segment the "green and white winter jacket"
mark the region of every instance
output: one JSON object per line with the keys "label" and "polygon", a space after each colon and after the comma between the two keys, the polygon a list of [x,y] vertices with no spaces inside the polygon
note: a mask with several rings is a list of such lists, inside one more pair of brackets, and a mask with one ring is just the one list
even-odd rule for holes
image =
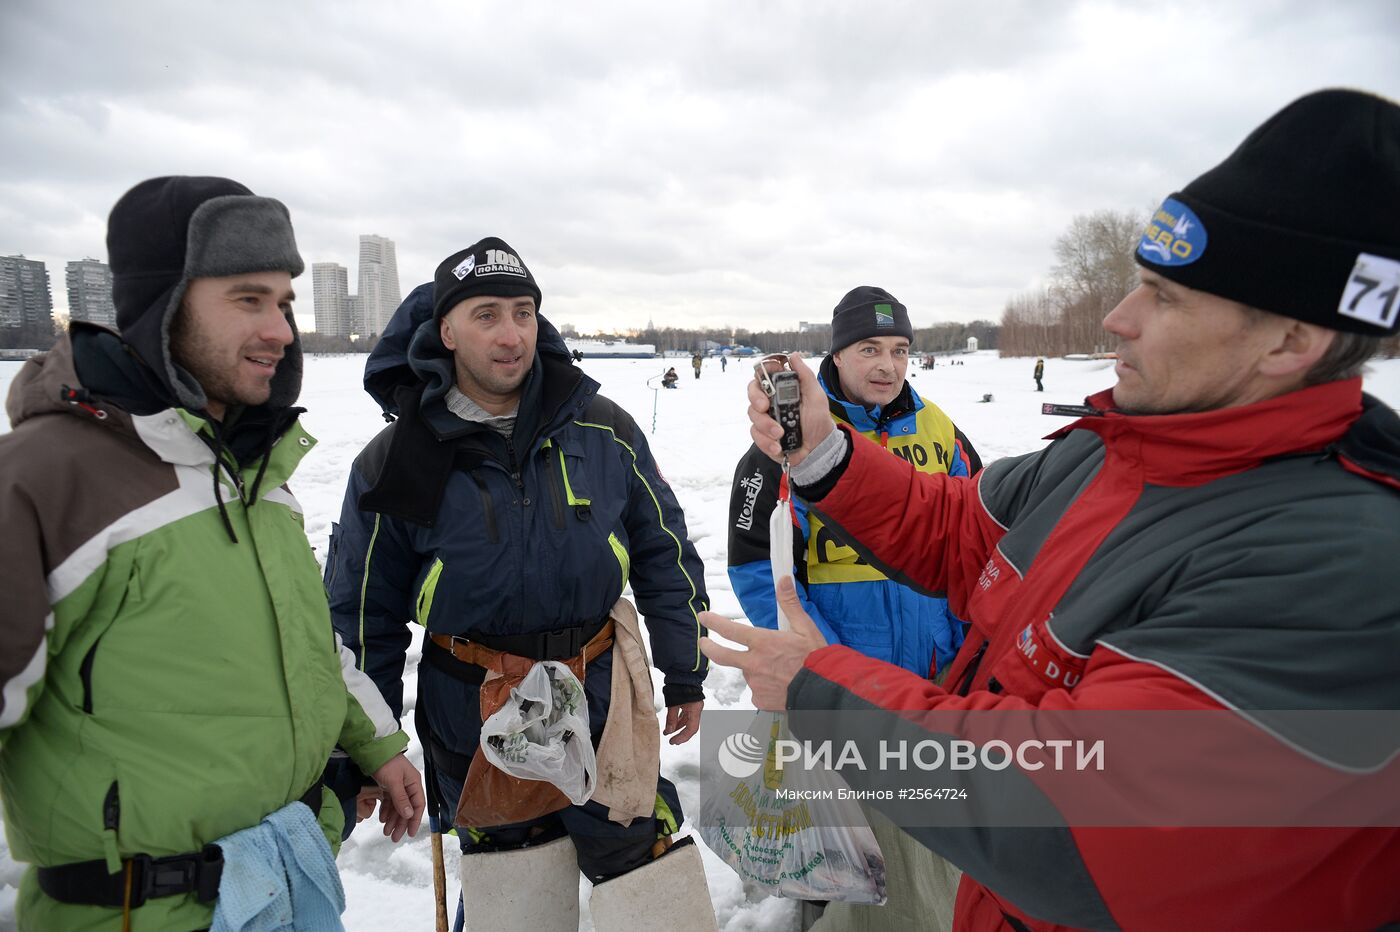
{"label": "green and white winter jacket", "polygon": [[[40,867],[105,858],[111,871],[137,852],[157,857],[190,852],[246,826],[307,793],[338,743],[366,774],[379,768],[408,743],[370,681],[358,672],[333,633],[319,571],[303,531],[303,515],[285,483],[314,442],[295,421],[299,409],[262,410],[263,421],[245,426],[256,450],[235,466],[236,443],[217,440],[211,422],[177,407],[143,414],[83,388],[75,370],[74,339],[83,373],[89,355],[104,370],[142,371],[115,335],[85,327],[24,367],[11,388],[7,408],[14,430],[0,439],[0,782],[7,837],[15,859]],[[40,892],[32,866],[22,881],[18,909],[22,929],[118,929],[121,909],[60,904]],[[131,914],[133,930],[207,928],[212,910],[190,895],[152,899]],[[330,795],[319,816],[328,839],[336,844],[343,816]]]}

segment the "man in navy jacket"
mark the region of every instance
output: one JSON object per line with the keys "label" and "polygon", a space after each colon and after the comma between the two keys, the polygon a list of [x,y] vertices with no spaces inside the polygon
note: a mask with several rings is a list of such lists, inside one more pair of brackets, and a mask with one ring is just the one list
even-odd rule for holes
{"label": "man in navy jacket", "polygon": [[[559,334],[539,313],[540,289],[517,253],[501,240],[489,237],[443,260],[434,282],[411,293],[366,366],[366,388],[395,419],[356,459],[328,560],[327,581],[336,628],[397,714],[403,709],[402,676],[411,620],[426,628],[415,720],[444,806],[455,808],[481,737],[480,692],[487,670],[458,651],[485,648],[534,661],[576,658],[588,644],[604,643],[613,609],[629,582],[647,625],[654,662],[664,675],[667,732],[679,744],[698,731],[706,663],[699,651],[699,612],[707,607],[701,563],[687,537],[683,514],[630,415],[597,393],[599,385],[574,366]],[[594,913],[621,899],[629,913],[659,907],[658,885],[672,897],[690,894],[709,904],[694,847],[667,848],[682,815],[673,785],[657,774],[655,815],[620,824],[594,799],[515,824],[459,826],[466,915],[493,928],[573,928],[577,921],[578,869],[595,884]],[[588,661],[584,681],[592,740],[597,744],[608,715],[617,652],[610,647]],[[513,898],[499,895],[503,883],[523,894]]]}

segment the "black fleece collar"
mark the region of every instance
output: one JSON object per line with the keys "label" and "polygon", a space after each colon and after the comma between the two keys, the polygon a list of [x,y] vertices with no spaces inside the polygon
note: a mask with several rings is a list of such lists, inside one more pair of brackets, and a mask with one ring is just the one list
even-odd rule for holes
{"label": "black fleece collar", "polygon": [[1400,485],[1400,417],[1384,403],[1369,395],[1362,394],[1362,413],[1349,430],[1336,444],[1336,450],[1341,457],[1359,465],[1369,472],[1388,478],[1391,485]]}
{"label": "black fleece collar", "polygon": [[[84,322],[75,322],[70,326],[75,370],[84,389],[95,398],[108,402],[135,416],[144,416],[180,406],[169,387],[134,348],[115,333],[102,327]],[[298,407],[273,407],[265,405],[232,409],[219,427],[220,441],[242,467],[267,454],[275,440],[287,431],[305,409]]]}
{"label": "black fleece collar", "polygon": [[568,363],[537,353],[522,396],[510,451],[498,433],[482,424],[465,422],[448,411],[441,396],[425,402],[426,383],[398,388],[394,399],[401,416],[393,423],[384,461],[372,486],[359,498],[359,509],[400,518],[425,527],[433,526],[442,503],[447,482],[455,468],[474,469],[490,458],[515,472],[543,439],[581,412],[597,389],[595,383],[585,382],[582,372]]}

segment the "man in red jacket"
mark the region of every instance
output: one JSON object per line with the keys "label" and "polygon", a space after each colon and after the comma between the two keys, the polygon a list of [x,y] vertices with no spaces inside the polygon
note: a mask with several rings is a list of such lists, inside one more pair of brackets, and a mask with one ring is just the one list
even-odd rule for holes
{"label": "man in red jacket", "polygon": [[[1400,592],[1388,567],[1400,545],[1400,417],[1361,391],[1360,367],[1400,319],[1400,106],[1365,93],[1326,90],[1299,99],[1258,128],[1224,161],[1163,202],[1137,246],[1141,284],[1104,319],[1118,342],[1117,385],[1095,395],[1041,452],[994,462],[975,479],[929,476],[833,427],[812,371],[800,363],[804,447],[789,456],[793,483],[814,509],[868,549],[874,563],[947,597],[971,629],[942,686],[823,641],[788,587],[780,599],[792,633],[752,629],[713,615],[701,621],[748,652],[701,641],[712,661],[742,667],[760,709],[883,710],[891,732],[907,725],[911,712],[1170,710],[1211,711],[1317,770],[1348,771],[1317,735],[1301,734],[1283,710],[1400,710]],[[1215,827],[1106,827],[1067,820],[1057,828],[913,827],[909,832],[965,870],[954,923],[960,929],[1374,929],[1400,919],[1400,829],[1338,819],[1331,827],[1269,827],[1280,823],[1218,820]],[[780,434],[761,392],[750,388],[752,437],[775,460]],[[1202,754],[1183,768],[1207,788],[1224,785],[1224,761]],[[1099,784],[1117,795],[1155,802],[1161,786]],[[1397,746],[1360,767],[1395,781]],[[852,788],[877,785],[877,774],[842,770]]]}

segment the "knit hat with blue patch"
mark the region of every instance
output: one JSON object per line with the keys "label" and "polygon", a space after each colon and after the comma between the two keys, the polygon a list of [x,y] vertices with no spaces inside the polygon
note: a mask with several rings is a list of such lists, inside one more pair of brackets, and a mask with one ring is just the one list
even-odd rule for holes
{"label": "knit hat with blue patch", "polygon": [[1312,93],[1293,102],[1253,131],[1227,159],[1166,199],[1152,217],[1135,253],[1138,264],[1172,281],[1266,311],[1340,331],[1385,337],[1400,330],[1400,107],[1384,98],[1357,91],[1333,89]]}

